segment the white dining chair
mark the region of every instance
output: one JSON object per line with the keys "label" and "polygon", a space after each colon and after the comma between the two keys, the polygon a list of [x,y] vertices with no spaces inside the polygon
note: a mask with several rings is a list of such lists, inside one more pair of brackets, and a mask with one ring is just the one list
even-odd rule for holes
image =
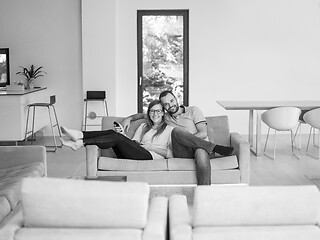
{"label": "white dining chair", "polygon": [[304,114],[309,110],[301,110],[301,113],[298,120],[298,125],[296,131],[294,135],[294,141],[296,138],[298,134],[299,136],[299,141],[298,148],[300,151],[301,147],[301,133],[302,125],[305,124],[306,124],[304,120],[303,119]]}
{"label": "white dining chair", "polygon": [[[320,132],[319,134],[320,126],[320,108],[316,108],[316,109],[311,110],[306,113],[305,114],[303,118],[305,122],[311,126],[306,150],[308,152],[310,140],[312,134],[312,130],[317,129],[318,131],[318,140],[320,140]],[[320,159],[320,149],[317,158]],[[320,141],[318,141],[319,142],[320,144]]]}
{"label": "white dining chair", "polygon": [[[298,124],[294,137],[294,141],[297,137],[298,134],[299,138],[299,142],[298,149],[301,150],[301,133],[302,125],[307,125],[307,124],[304,120],[303,118],[305,113],[306,113],[311,110],[301,110],[301,113],[299,117]],[[316,146],[316,142],[315,140],[316,132],[314,127],[313,130],[313,145]]]}
{"label": "white dining chair", "polygon": [[[271,109],[263,113],[261,116],[262,121],[269,127],[264,149],[264,153],[265,151],[267,146],[270,130],[271,128],[275,130],[274,148],[273,151],[273,159],[275,159],[276,143],[276,135],[278,131],[290,131],[291,135],[291,142],[292,152],[294,151],[293,149],[294,145],[293,130],[297,124],[301,113],[300,109],[296,107],[278,107]],[[300,155],[299,150],[297,147],[298,152],[298,156],[296,157],[300,158]]]}

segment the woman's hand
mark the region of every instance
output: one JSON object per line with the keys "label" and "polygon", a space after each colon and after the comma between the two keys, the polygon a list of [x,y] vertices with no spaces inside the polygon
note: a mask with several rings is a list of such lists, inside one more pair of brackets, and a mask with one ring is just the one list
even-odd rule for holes
{"label": "woman's hand", "polygon": [[154,148],[152,144],[150,143],[145,143],[140,145],[142,146],[142,147],[149,151],[154,151]]}
{"label": "woman's hand", "polygon": [[121,123],[121,124],[126,132],[128,132],[128,131],[130,127],[131,121],[131,117],[128,117],[124,119]]}

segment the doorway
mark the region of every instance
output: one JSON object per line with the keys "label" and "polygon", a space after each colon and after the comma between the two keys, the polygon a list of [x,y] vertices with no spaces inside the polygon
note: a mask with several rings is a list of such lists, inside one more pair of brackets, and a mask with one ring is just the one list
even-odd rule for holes
{"label": "doorway", "polygon": [[160,93],[165,90],[171,90],[177,97],[180,104],[188,105],[188,77],[189,61],[188,57],[189,43],[188,24],[189,10],[138,10],[137,14],[138,60],[138,112],[146,112],[148,106],[151,101],[158,98]]}

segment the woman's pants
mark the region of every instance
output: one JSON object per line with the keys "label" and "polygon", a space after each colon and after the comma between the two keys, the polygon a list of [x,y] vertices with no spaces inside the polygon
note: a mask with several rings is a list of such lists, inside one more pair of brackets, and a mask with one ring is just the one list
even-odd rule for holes
{"label": "woman's pants", "polygon": [[104,149],[112,148],[118,158],[138,160],[153,160],[151,153],[140,145],[140,144],[117,132],[113,130],[106,130],[104,131],[83,131],[83,142],[84,146],[89,145],[97,145],[99,148]]}

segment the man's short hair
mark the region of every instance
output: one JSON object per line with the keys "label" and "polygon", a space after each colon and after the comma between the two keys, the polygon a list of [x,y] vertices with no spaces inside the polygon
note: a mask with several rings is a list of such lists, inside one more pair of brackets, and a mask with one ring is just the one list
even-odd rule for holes
{"label": "man's short hair", "polygon": [[159,96],[159,100],[162,100],[160,99],[168,95],[169,94],[170,94],[176,98],[174,94],[173,95],[172,91],[168,90],[164,90],[166,91],[161,92]]}

